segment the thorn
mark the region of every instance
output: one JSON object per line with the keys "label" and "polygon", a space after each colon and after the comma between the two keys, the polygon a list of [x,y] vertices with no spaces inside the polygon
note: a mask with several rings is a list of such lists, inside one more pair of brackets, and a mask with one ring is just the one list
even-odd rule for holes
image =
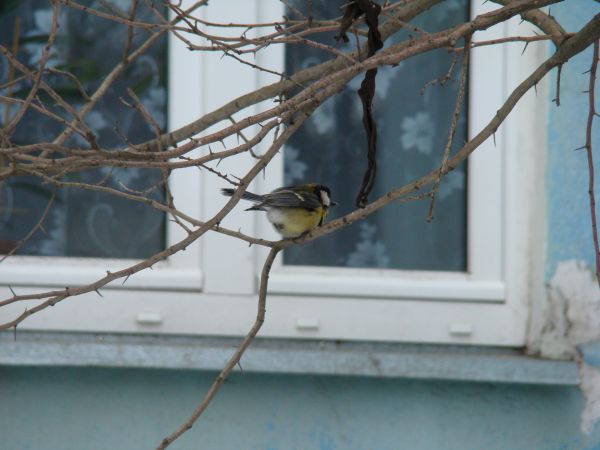
{"label": "thorn", "polygon": [[573,151],[580,151],[578,150],[586,149],[587,147],[587,145],[584,145],[580,147],[574,149]]}
{"label": "thorn", "polygon": [[44,224],[40,224],[39,229],[40,227],[40,229],[46,237],[47,235],[48,237],[48,234],[46,230],[43,225]]}
{"label": "thorn", "polygon": [[524,54],[529,44],[529,42],[526,42],[522,51],[521,56]]}
{"label": "thorn", "polygon": [[496,148],[496,135],[494,131],[493,135],[493,139],[494,145]]}
{"label": "thorn", "polygon": [[17,337],[17,324],[15,324],[13,328],[13,338],[16,343]]}
{"label": "thorn", "polygon": [[124,280],[123,279],[122,285],[124,285],[126,283],[130,276],[130,274],[128,274]]}
{"label": "thorn", "polygon": [[534,90],[537,97],[538,92],[537,89],[537,83],[534,83]]}
{"label": "thorn", "polygon": [[95,291],[100,297],[104,297],[103,296],[98,289],[95,289]]}
{"label": "thorn", "polygon": [[242,374],[244,374],[244,371],[241,365],[241,363],[239,360],[237,364]]}
{"label": "thorn", "polygon": [[16,293],[15,292],[12,287],[12,286],[9,285],[8,287],[11,292],[13,295],[13,297],[17,297]]}

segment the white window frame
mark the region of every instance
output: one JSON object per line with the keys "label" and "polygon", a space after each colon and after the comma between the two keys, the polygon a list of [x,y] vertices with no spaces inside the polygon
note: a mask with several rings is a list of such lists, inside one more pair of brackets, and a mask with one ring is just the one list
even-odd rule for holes
{"label": "white window frame", "polygon": [[[492,139],[488,139],[469,159],[468,184],[468,271],[464,273],[335,268],[285,267],[277,260],[270,278],[267,317],[260,335],[273,337],[451,343],[515,346],[524,345],[532,280],[540,270],[543,234],[532,228],[543,204],[534,196],[542,181],[540,165],[545,147],[545,86],[540,84],[537,97],[529,92]],[[198,242],[151,270],[132,277],[123,287],[119,281],[104,290],[102,300],[95,293],[62,302],[54,308],[32,316],[21,325],[29,329],[123,332],[154,332],[213,335],[245,335],[255,318],[258,275],[266,250],[211,232]],[[169,37],[169,122],[172,130],[242,94],[275,80],[266,73],[258,73],[218,54],[192,53],[173,37]],[[472,53],[469,89],[469,132],[471,138],[489,122],[512,88],[533,70],[546,54],[543,46],[533,47],[521,58],[521,46],[507,45],[477,48]],[[0,283],[12,285],[19,293],[42,287],[84,284],[105,273],[107,261],[73,258],[12,257],[0,267]],[[172,187],[179,207],[192,216],[207,218],[227,201],[218,193],[223,180],[188,169],[173,176]],[[239,0],[233,2],[215,2],[203,10],[206,19],[247,22],[268,19],[281,14],[281,6],[257,0]],[[225,220],[222,225],[267,238],[277,237],[262,215],[247,213],[239,206]],[[262,193],[282,184],[282,157],[277,158],[251,188]],[[515,20],[475,35],[475,41],[524,33]],[[283,50],[280,46],[259,54],[257,63],[277,69],[283,67]],[[241,175],[254,162],[248,158],[225,160],[218,168]],[[169,221],[167,242],[172,243],[183,237],[182,231]],[[0,321],[23,310],[24,304],[0,309]],[[473,16],[498,6],[473,1]],[[245,112],[259,111],[260,104]],[[118,261],[123,266],[132,261]],[[227,86],[226,90],[211,87]]]}

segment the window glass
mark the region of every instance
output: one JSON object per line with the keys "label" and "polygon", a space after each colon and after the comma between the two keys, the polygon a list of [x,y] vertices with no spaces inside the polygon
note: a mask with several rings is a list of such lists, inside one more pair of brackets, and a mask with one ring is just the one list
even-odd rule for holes
{"label": "window glass", "polygon": [[[102,193],[80,189],[60,189],[42,227],[24,243],[18,244],[39,221],[54,191],[54,187],[33,176],[20,176],[0,185],[0,252],[5,253],[17,248],[15,254],[26,255],[143,258],[163,249],[165,244],[165,216],[147,205]],[[157,135],[153,128],[138,111],[124,104],[123,100],[132,103],[127,87],[135,92],[163,132],[167,127],[167,41],[165,35],[147,52],[133,63],[84,119],[95,133],[100,147],[110,149],[145,141]],[[61,7],[59,19],[60,28],[47,67],[70,72],[80,80],[88,95],[92,94],[123,56],[129,28],[121,24],[70,8]],[[9,49],[17,47],[19,61],[35,71],[51,29],[52,9],[48,0],[3,1],[0,7],[0,44]],[[121,190],[132,190],[159,201],[165,200],[161,172],[157,170],[102,168],[62,177],[62,181],[100,184]],[[64,128],[60,123],[30,108],[11,137],[12,145],[54,141]],[[78,110],[87,102],[75,83],[67,76],[56,73],[46,73],[43,78],[68,102]],[[131,0],[87,1],[89,7],[128,16],[131,5]],[[0,90],[0,95],[24,99],[33,85],[31,80],[26,79]],[[62,109],[44,92],[40,91],[39,98],[46,108],[68,120],[72,117]],[[18,106],[0,103],[0,126],[4,126],[18,110]],[[157,21],[154,13],[142,2],[137,2],[136,18],[141,21]],[[8,60],[0,55],[0,79],[3,84],[11,81],[12,73]],[[149,35],[146,31],[134,29],[130,51],[135,50]],[[89,148],[89,143],[75,134],[64,143],[71,148]],[[13,80],[23,75],[16,70]]]}
{"label": "window glass", "polygon": [[[443,178],[437,197],[434,221],[427,223],[429,199],[391,205],[365,220],[309,244],[290,248],[284,254],[284,264],[376,268],[460,271],[466,271],[466,169],[464,165]],[[460,70],[460,55],[443,49],[401,62],[397,67],[381,67],[377,75],[374,112],[378,130],[378,170],[375,188],[370,200],[425,174],[441,164],[457,93]],[[353,79],[346,89],[323,104],[291,139],[286,146],[284,156],[285,184],[316,182],[329,186],[338,205],[330,212],[333,219],[353,210],[366,166],[367,139],[362,124],[362,108],[357,92],[364,74]],[[441,30],[468,19],[468,0],[449,0],[421,15],[413,24],[423,30],[430,32]],[[304,45],[291,45],[286,48],[286,72],[291,73],[318,64],[330,58],[331,54]],[[327,19],[341,14],[338,2],[311,2],[315,19]],[[310,37],[346,51],[356,48],[356,38],[351,32],[349,44],[336,43],[333,32]],[[466,100],[454,139],[453,152],[467,140]],[[455,59],[457,59],[452,78],[441,87],[439,82],[425,87],[429,81],[443,77]],[[405,39],[419,31],[411,30],[402,32],[385,42],[385,46]],[[295,0],[296,7],[306,11],[306,1]]]}

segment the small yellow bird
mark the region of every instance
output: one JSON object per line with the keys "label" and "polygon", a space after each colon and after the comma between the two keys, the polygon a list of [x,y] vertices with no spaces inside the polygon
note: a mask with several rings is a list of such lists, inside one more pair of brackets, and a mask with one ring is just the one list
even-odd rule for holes
{"label": "small yellow bird", "polygon": [[[268,219],[279,233],[285,238],[293,238],[298,237],[321,225],[328,214],[329,208],[337,204],[331,201],[330,188],[317,184],[305,184],[301,185],[281,187],[268,194],[262,195],[246,192],[242,195],[242,199],[248,200],[256,203],[246,210],[266,211]],[[227,196],[232,196],[236,190],[229,188],[223,188],[222,193]]]}

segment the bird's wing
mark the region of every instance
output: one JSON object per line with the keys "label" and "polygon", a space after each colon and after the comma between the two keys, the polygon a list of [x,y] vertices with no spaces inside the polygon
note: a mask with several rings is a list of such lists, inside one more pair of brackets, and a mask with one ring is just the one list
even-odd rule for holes
{"label": "bird's wing", "polygon": [[297,192],[294,190],[287,188],[280,188],[264,196],[264,204],[269,206],[278,207],[300,207],[313,210],[321,206],[320,201],[317,195],[311,192]]}

